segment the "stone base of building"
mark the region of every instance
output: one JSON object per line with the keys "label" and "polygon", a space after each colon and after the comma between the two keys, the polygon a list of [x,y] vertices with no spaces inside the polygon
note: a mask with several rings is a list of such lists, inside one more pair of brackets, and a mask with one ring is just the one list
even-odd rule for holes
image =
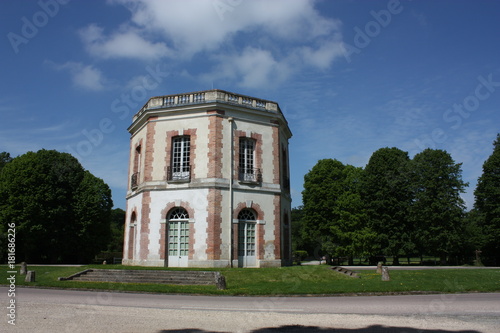
{"label": "stone base of building", "polygon": [[[212,260],[196,261],[192,260],[188,262],[188,267],[199,268],[225,268],[230,267],[230,262],[227,260]],[[131,266],[158,267],[168,267],[167,263],[163,260],[146,260],[126,259],[122,259],[122,265]],[[283,266],[282,260],[257,260],[255,268],[270,267],[279,267]],[[232,267],[239,267],[239,263],[238,260],[232,260]]]}
{"label": "stone base of building", "polygon": [[155,267],[165,267],[165,261],[163,260],[146,260],[126,259],[122,259],[122,265],[131,266],[136,266]]}
{"label": "stone base of building", "polygon": [[281,267],[282,265],[282,261],[280,260],[258,260],[258,267],[262,268],[265,267]]}

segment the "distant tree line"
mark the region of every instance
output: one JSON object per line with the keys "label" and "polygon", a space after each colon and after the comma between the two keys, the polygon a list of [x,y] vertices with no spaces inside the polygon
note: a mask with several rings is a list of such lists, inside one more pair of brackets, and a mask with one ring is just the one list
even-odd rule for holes
{"label": "distant tree line", "polygon": [[440,263],[471,264],[477,250],[484,264],[500,265],[500,133],[495,141],[493,153],[483,165],[483,173],[475,190],[475,206],[468,213],[461,195],[468,185],[462,179],[461,163],[456,163],[447,151],[436,149],[426,149],[410,159],[408,153],[397,148],[382,148],[373,153],[365,169],[344,164],[334,159],[321,159],[304,177],[303,206],[292,209],[293,249],[307,251],[310,256],[345,257],[352,263],[354,258],[372,258],[374,262],[384,256],[392,256],[396,265],[402,258],[432,256],[440,258]]}
{"label": "distant tree line", "polygon": [[123,240],[124,211],[120,209],[112,209],[113,205],[110,187],[101,179],[96,177],[82,167],[78,160],[69,154],[43,149],[36,152],[29,152],[13,159],[8,152],[0,152],[0,262],[6,262],[8,224],[15,224],[15,246],[16,262],[25,261],[29,263],[90,263],[96,254],[102,251],[121,251]]}

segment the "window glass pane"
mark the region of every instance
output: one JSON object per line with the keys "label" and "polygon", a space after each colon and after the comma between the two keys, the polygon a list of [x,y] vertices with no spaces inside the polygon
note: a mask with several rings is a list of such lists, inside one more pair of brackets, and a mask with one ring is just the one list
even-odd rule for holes
{"label": "window glass pane", "polygon": [[248,138],[240,138],[240,142],[239,161],[240,172],[245,173],[253,173],[254,167],[254,160],[255,140]]}
{"label": "window glass pane", "polygon": [[176,173],[189,171],[190,153],[190,136],[180,136],[178,137],[174,137],[172,141],[172,172]]}

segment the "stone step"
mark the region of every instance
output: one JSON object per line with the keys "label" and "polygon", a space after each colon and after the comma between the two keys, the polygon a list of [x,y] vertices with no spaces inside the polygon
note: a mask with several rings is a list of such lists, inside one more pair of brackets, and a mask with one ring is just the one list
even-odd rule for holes
{"label": "stone step", "polygon": [[89,269],[66,278],[58,278],[61,280],[68,280],[94,282],[106,282],[129,283],[147,283],[170,284],[199,285],[208,285],[216,283],[217,272],[197,271],[176,271],[154,270],[125,270]]}
{"label": "stone step", "polygon": [[169,271],[157,270],[159,271],[151,270],[112,270],[100,269],[96,269],[88,272],[94,274],[101,274],[112,275],[110,274],[119,275],[160,275],[177,276],[175,275],[182,276],[205,276],[203,275],[212,276],[215,272],[199,271]]}
{"label": "stone step", "polygon": [[176,280],[190,282],[203,281],[214,282],[215,276],[208,277],[208,276],[197,277],[193,276],[192,277],[174,276],[130,276],[122,275],[124,276],[103,275],[99,275],[87,274],[82,276],[73,278],[75,280],[79,280],[84,278],[88,280],[88,279],[103,280],[109,279],[116,280],[122,280],[127,279],[137,281],[155,281],[172,280]]}
{"label": "stone step", "polygon": [[209,281],[204,281],[196,280],[188,281],[184,279],[145,279],[121,278],[115,279],[107,277],[79,277],[73,279],[74,281],[89,282],[102,282],[125,283],[140,283],[163,284],[174,284],[197,285],[210,285],[215,283],[214,278]]}

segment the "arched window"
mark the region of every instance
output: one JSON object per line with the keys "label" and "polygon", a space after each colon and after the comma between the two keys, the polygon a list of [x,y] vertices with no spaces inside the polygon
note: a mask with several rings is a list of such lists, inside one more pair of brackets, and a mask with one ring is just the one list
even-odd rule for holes
{"label": "arched window", "polygon": [[238,262],[239,267],[254,267],[256,264],[256,215],[254,211],[246,208],[241,210],[238,216],[239,223],[238,228]]}
{"label": "arched window", "polygon": [[254,221],[256,220],[256,216],[254,211],[250,209],[242,209],[238,215],[238,220],[243,221]]}
{"label": "arched window", "polygon": [[135,211],[131,213],[128,235],[128,259],[134,259],[135,240],[135,236],[136,228],[135,228],[137,221],[137,216]]}
{"label": "arched window", "polygon": [[168,220],[172,221],[173,220],[184,220],[189,219],[189,217],[188,213],[185,208],[180,207],[176,207],[170,211],[168,218]]}
{"label": "arched window", "polygon": [[168,267],[187,267],[189,248],[189,215],[185,208],[177,207],[171,210],[168,215]]}

